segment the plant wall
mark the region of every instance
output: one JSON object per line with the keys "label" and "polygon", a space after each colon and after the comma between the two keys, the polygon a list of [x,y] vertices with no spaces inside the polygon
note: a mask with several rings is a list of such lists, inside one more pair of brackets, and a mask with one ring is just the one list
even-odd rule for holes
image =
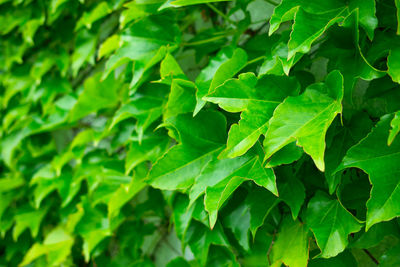
{"label": "plant wall", "polygon": [[400,129],[400,0],[239,0],[233,1],[191,0],[109,0],[0,0],[0,266],[291,266],[400,266],[400,244],[400,137],[396,137]]}

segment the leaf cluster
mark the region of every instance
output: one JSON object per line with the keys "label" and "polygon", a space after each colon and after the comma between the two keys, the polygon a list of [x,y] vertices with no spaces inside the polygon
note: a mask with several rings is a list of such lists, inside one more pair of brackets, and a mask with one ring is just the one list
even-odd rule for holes
{"label": "leaf cluster", "polygon": [[396,0],[134,0],[130,1],[118,0],[0,0],[0,266],[322,266],[400,266],[400,138],[396,137],[400,131],[400,1]]}

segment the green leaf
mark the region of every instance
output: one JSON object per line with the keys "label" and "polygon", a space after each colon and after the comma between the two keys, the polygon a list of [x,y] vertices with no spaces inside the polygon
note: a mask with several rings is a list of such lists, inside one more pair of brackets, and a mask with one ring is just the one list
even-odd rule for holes
{"label": "green leaf", "polygon": [[313,198],[309,201],[306,214],[307,225],[310,227],[314,234],[318,245],[321,250],[320,256],[324,258],[334,257],[345,249],[348,244],[348,235],[355,232],[358,232],[362,226],[353,215],[346,210],[338,200],[332,200],[324,193],[318,191]]}
{"label": "green leaf", "polygon": [[391,221],[387,222],[384,222],[373,225],[367,232],[362,233],[360,237],[349,245],[352,247],[366,249],[371,248],[378,245],[385,237],[390,236],[398,236],[399,232],[398,226],[397,225],[395,221]]}
{"label": "green leaf", "polygon": [[258,79],[251,73],[240,74],[239,79],[228,80],[213,92],[203,99],[217,104],[222,108],[230,112],[236,112],[243,111],[241,114],[241,119],[238,124],[232,125],[229,133],[227,147],[220,155],[221,158],[233,158],[244,154],[255,144],[261,134],[265,134],[268,126],[268,122],[277,106],[289,95],[296,95],[299,89],[299,85],[295,79],[271,75],[265,75]]}
{"label": "green leaf", "polygon": [[163,136],[158,135],[154,135],[143,139],[141,143],[135,141],[130,144],[129,149],[126,156],[125,163],[125,174],[129,174],[132,170],[134,168],[141,163],[145,161],[149,161],[154,162],[166,151],[169,145],[169,140]]}
{"label": "green leaf", "polygon": [[400,57],[400,49],[396,46],[390,50],[389,57],[388,55],[387,61],[388,73],[394,82],[400,83],[400,65],[399,61]]}
{"label": "green leaf", "polygon": [[278,183],[279,198],[282,200],[290,207],[293,219],[295,221],[298,216],[301,208],[304,202],[306,196],[305,191],[304,185],[296,178],[295,178],[293,174],[286,174],[287,180],[285,183]]}
{"label": "green leaf", "polygon": [[15,226],[14,226],[12,235],[14,240],[17,240],[20,235],[27,229],[29,229],[33,238],[36,238],[39,232],[40,225],[42,221],[48,210],[47,208],[42,208],[38,210],[35,210],[28,206],[27,206],[19,210],[15,216]]}
{"label": "green leaf", "polygon": [[79,95],[78,100],[70,112],[69,117],[70,121],[75,121],[84,117],[103,108],[107,108],[112,107],[116,105],[118,101],[118,96],[117,91],[120,83],[111,76],[107,79],[101,82],[100,81],[101,73],[97,73],[97,74],[87,79],[84,84],[84,88],[83,92]]}
{"label": "green leaf", "polygon": [[186,80],[178,79],[173,79],[171,83],[171,89],[165,109],[164,114],[164,120],[168,119],[169,117],[173,117],[181,114],[194,111],[196,103],[195,93],[196,91],[194,83]]}
{"label": "green leaf", "polygon": [[10,191],[20,187],[24,185],[25,184],[25,180],[17,173],[16,173],[12,175],[10,174],[5,177],[0,179],[0,193],[2,193]]}
{"label": "green leaf", "polygon": [[[122,44],[107,61],[102,78],[105,79],[112,71],[125,64],[131,61],[134,61],[134,67],[133,76],[129,86],[132,88],[136,88],[140,85],[143,74],[164,58],[168,51],[172,51],[176,48],[179,41],[177,25],[171,21],[166,23],[164,16],[164,20],[157,17],[151,17],[139,20],[123,31],[121,35]],[[170,25],[170,27],[166,27],[166,25]]]}
{"label": "green leaf", "polygon": [[288,59],[292,58],[296,53],[307,53],[310,51],[312,43],[316,41],[326,30],[334,24],[343,21],[344,17],[343,18],[344,9],[331,11],[324,14],[316,14],[310,13],[304,10],[300,7],[296,13],[295,17],[295,21],[291,35],[288,45],[289,50],[288,53]]}
{"label": "green leaf", "polygon": [[195,206],[194,205],[190,207],[189,206],[189,200],[187,196],[179,194],[175,197],[173,208],[174,206],[173,212],[174,210],[173,218],[176,232],[178,237],[183,241],[185,240],[186,233],[191,222]]}
{"label": "green leaf", "polygon": [[190,225],[187,234],[187,241],[193,254],[196,255],[196,259],[199,261],[200,265],[205,266],[209,250],[211,244],[217,245],[228,246],[228,241],[226,237],[220,224],[217,224],[215,228],[211,230],[199,223],[195,223]]}
{"label": "green leaf", "polygon": [[[216,186],[220,186],[224,187],[230,180],[236,177],[239,177],[251,179],[259,185],[264,187],[276,195],[277,195],[277,190],[275,180],[275,176],[272,169],[266,169],[262,167],[257,157],[254,157],[254,154],[249,152],[243,156],[232,159],[225,159],[219,160],[215,158],[207,164],[198,176],[196,176],[194,183],[189,193],[190,205],[192,205],[196,199],[202,195],[206,190],[208,188]],[[235,179],[232,184],[236,184],[240,180]]]}
{"label": "green leaf", "polygon": [[98,244],[107,237],[111,235],[112,231],[110,223],[106,216],[99,210],[91,206],[89,201],[85,196],[81,201],[79,209],[83,209],[84,213],[79,219],[75,227],[75,232],[79,234],[83,237],[83,254],[86,262],[88,262],[90,258],[90,255]]}
{"label": "green leaf", "polygon": [[104,17],[110,13],[112,11],[107,3],[108,2],[100,2],[100,3],[93,8],[93,9],[88,12],[84,12],[84,13],[77,23],[76,28],[75,26],[75,31],[77,31],[83,27],[90,29],[93,23],[98,20]]}
{"label": "green leaf", "polygon": [[310,261],[308,266],[313,267],[334,267],[338,266],[349,267],[358,266],[360,263],[355,258],[352,253],[346,250],[342,253],[338,255],[335,257],[327,259],[321,258],[317,258]]}
{"label": "green leaf", "polygon": [[264,143],[266,155],[265,159],[267,159],[283,147],[297,140],[297,145],[302,146],[305,152],[312,157],[317,167],[323,172],[325,168],[324,158],[325,142],[325,135],[329,126],[338,113],[342,112],[342,107],[341,103],[343,96],[343,78],[339,71],[334,71],[328,75],[324,84],[316,84],[308,87],[302,95],[295,97],[289,97],[275,109],[274,114],[269,122],[269,126]]}
{"label": "green leaf", "polygon": [[381,256],[379,261],[380,263],[380,265],[378,266],[385,267],[395,266],[399,264],[400,264],[400,245],[397,245],[386,252]]}
{"label": "green leaf", "polygon": [[196,97],[197,102],[194,114],[195,115],[203,108],[206,102],[203,98],[208,94],[213,92],[218,86],[224,83],[227,79],[231,78],[247,65],[247,53],[242,49],[238,48],[231,52],[231,49],[222,50],[217,54],[216,58],[212,59],[207,67],[204,69],[202,71],[196,79],[197,90]]}
{"label": "green leaf", "polygon": [[97,41],[97,37],[91,33],[87,30],[81,30],[78,34],[76,40],[75,47],[76,47],[72,55],[71,59],[72,63],[71,65],[73,76],[76,76],[81,68],[85,63],[90,63],[92,66],[94,63],[94,56],[96,49]]}
{"label": "green leaf", "polygon": [[160,65],[160,75],[163,80],[169,76],[185,79],[186,78],[184,73],[178,63],[172,55],[168,53],[162,61]]}
{"label": "green leaf", "polygon": [[250,216],[248,206],[242,203],[234,210],[227,216],[224,217],[223,222],[226,227],[230,228],[241,246],[247,251],[250,249],[249,236],[250,220]]}
{"label": "green leaf", "polygon": [[[280,199],[273,194],[269,191],[261,187],[257,187],[248,194],[245,200],[245,204],[249,210],[250,218],[250,225],[249,230],[252,232],[253,240],[256,236],[257,231],[264,223],[264,222],[274,207],[279,203],[280,203]],[[261,198],[264,201],[260,201]]]}
{"label": "green leaf", "polygon": [[178,132],[180,144],[173,147],[155,163],[150,172],[148,177],[148,181],[153,187],[170,190],[179,189],[185,189],[192,185],[196,177],[222,147],[222,143],[225,139],[225,133],[226,123],[225,119],[220,113],[211,111],[199,113],[193,120],[192,114],[183,114],[167,119],[165,125],[171,127]]}
{"label": "green leaf", "polygon": [[298,221],[293,221],[290,217],[286,217],[282,224],[276,240],[273,244],[272,249],[272,266],[281,266],[282,263],[288,266],[299,267],[307,266],[309,250],[308,234],[308,230],[306,226]]}
{"label": "green leaf", "polygon": [[[205,189],[205,196],[204,200],[205,208],[209,214],[210,226],[212,230],[217,220],[218,211],[234,191],[246,180],[252,180],[257,184],[264,187],[277,195],[277,191],[275,181],[275,176],[272,170],[263,168],[258,158],[256,158],[241,162],[240,166],[232,164],[234,160],[225,161],[225,168],[223,169],[219,166],[214,166],[212,161],[196,179],[196,180],[190,192],[190,198],[191,204]],[[211,181],[210,176],[214,179]],[[236,162],[239,164],[240,160]]]}
{"label": "green leaf", "polygon": [[59,265],[63,263],[71,252],[71,249],[74,243],[74,238],[61,227],[57,227],[47,234],[43,244],[35,243],[29,250],[22,261],[21,266],[27,265],[41,256],[46,254],[47,263],[51,266]]}
{"label": "green leaf", "polygon": [[276,7],[275,8],[271,17],[270,22],[269,35],[271,35],[278,29],[281,24],[282,23],[288,21],[293,20],[295,15],[299,8],[302,1],[284,0],[282,0],[280,4]]}
{"label": "green leaf", "polygon": [[400,210],[398,206],[394,204],[400,196],[399,183],[397,176],[399,168],[400,143],[400,139],[395,139],[389,147],[387,144],[387,140],[390,127],[390,122],[394,116],[385,115],[367,137],[363,139],[356,145],[349,149],[338,170],[351,167],[359,168],[365,171],[369,176],[372,185],[371,196],[367,203],[367,213],[366,228],[367,230],[376,223],[383,221],[387,221],[395,217],[400,215]]}
{"label": "green leaf", "polygon": [[358,7],[359,17],[359,22],[366,32],[368,36],[371,41],[374,37],[374,31],[377,27],[378,25],[378,21],[376,15],[375,17],[376,8],[376,4],[374,0],[357,0],[355,1],[350,1],[349,6],[350,10],[357,9]]}
{"label": "green leaf", "polygon": [[389,147],[393,142],[397,135],[400,131],[400,111],[398,112],[396,112],[394,117],[390,124],[391,128],[389,133],[388,142]]}
{"label": "green leaf", "polygon": [[120,47],[122,43],[121,40],[121,36],[116,34],[109,37],[100,45],[98,53],[98,59],[103,58],[101,57],[107,56],[113,52]]}
{"label": "green leaf", "polygon": [[337,173],[336,169],[340,164],[346,153],[349,148],[354,145],[367,135],[372,127],[372,122],[369,117],[367,113],[357,113],[359,114],[354,114],[350,121],[344,121],[342,124],[338,122],[336,127],[333,127],[328,131],[327,138],[329,141],[331,133],[335,135],[331,143],[327,148],[325,154],[325,160],[326,164],[325,175],[329,188],[329,193],[332,194],[341,180],[341,173]]}
{"label": "green leaf", "polygon": [[109,218],[115,217],[123,206],[130,200],[147,185],[141,180],[143,179],[138,178],[135,176],[129,185],[125,184],[121,184],[119,188],[114,192],[107,204]]}
{"label": "green leaf", "polygon": [[136,130],[138,134],[139,142],[142,140],[144,133],[149,126],[159,118],[162,114],[163,109],[165,104],[165,100],[161,98],[150,96],[138,96],[133,98],[128,102],[124,104],[116,111],[114,116],[109,127],[110,130],[118,123],[126,119],[131,118],[136,118]]}
{"label": "green leaf", "polygon": [[284,147],[280,150],[270,157],[266,165],[267,168],[270,168],[285,164],[290,164],[300,159],[303,154],[303,150],[293,142]]}

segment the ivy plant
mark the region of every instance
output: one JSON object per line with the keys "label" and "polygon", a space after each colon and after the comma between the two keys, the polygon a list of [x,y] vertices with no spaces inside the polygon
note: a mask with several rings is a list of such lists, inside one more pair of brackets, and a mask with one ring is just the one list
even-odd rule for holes
{"label": "ivy plant", "polygon": [[0,266],[250,266],[349,266],[400,266],[400,117],[400,0],[115,0],[0,0]]}

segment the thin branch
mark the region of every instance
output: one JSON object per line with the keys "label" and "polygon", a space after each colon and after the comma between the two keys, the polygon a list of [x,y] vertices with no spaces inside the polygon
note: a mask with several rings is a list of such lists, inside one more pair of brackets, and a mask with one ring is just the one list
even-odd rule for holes
{"label": "thin branch", "polygon": [[267,253],[267,257],[269,265],[273,264],[271,263],[270,254],[275,241],[276,235],[277,234],[277,230],[275,228],[274,231],[271,243],[268,249]]}
{"label": "thin branch", "polygon": [[261,56],[256,58],[255,58],[247,62],[246,65],[247,66],[257,62],[265,59],[267,57],[263,56]]}
{"label": "thin branch", "polygon": [[379,261],[366,249],[363,249],[363,250],[369,257],[376,265],[379,265]]}
{"label": "thin branch", "polygon": [[227,15],[222,12],[213,5],[210,3],[206,3],[206,5],[216,13],[222,17],[227,21],[234,25],[236,25],[236,23],[230,19]]}

